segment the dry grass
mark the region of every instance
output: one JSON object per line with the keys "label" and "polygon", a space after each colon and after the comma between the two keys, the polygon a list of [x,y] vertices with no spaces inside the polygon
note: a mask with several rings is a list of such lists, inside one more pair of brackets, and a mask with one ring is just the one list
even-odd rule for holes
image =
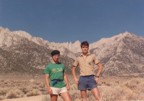
{"label": "dry grass", "polygon": [[[144,100],[144,78],[136,77],[135,78],[129,77],[108,77],[106,78],[101,78],[100,82],[98,84],[99,89],[101,93],[101,101],[129,101]],[[5,99],[9,99],[25,97],[41,95],[46,95],[47,93],[43,77],[38,78],[40,79],[36,78],[18,79],[7,79],[1,78],[0,81],[0,100]],[[77,91],[77,86],[73,83],[73,79],[70,77],[69,77],[71,88],[71,89],[69,92],[73,101],[80,101],[80,94],[78,90]],[[88,98],[89,100],[87,101],[95,101],[93,96],[92,96],[91,92],[87,92]],[[49,101],[49,97],[47,97],[42,100],[43,101]],[[59,100],[57,101],[62,101],[62,100],[59,96]]]}
{"label": "dry grass", "polygon": [[16,88],[12,88],[14,89],[10,89],[7,93],[5,97],[8,98],[19,98],[24,96],[23,92],[20,90]]}

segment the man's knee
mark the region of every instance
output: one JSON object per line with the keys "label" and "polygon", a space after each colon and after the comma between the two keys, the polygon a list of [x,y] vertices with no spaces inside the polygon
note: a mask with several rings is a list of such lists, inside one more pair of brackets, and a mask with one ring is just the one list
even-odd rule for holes
{"label": "man's knee", "polygon": [[87,101],[87,98],[82,98],[81,97],[82,101]]}
{"label": "man's knee", "polygon": [[86,95],[82,95],[81,97],[82,101],[87,101],[87,96]]}

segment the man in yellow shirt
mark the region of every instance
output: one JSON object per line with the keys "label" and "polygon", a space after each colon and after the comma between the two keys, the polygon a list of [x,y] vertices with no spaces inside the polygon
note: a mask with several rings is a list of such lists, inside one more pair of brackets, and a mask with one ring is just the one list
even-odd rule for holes
{"label": "man in yellow shirt", "polygon": [[[82,54],[78,57],[76,59],[74,63],[73,64],[72,70],[72,74],[74,78],[75,83],[78,85],[78,89],[80,90],[82,101],[87,101],[87,90],[91,90],[91,92],[97,101],[100,101],[100,95],[97,85],[97,83],[99,79],[100,74],[102,70],[102,65],[99,60],[98,61],[95,55],[96,54],[91,54],[87,51],[89,51],[89,43],[86,41],[85,41],[81,43]],[[76,76],[75,69],[79,66],[80,68],[80,74],[79,81]],[[98,67],[98,71],[96,75],[95,75],[94,71],[94,67],[95,63]]]}

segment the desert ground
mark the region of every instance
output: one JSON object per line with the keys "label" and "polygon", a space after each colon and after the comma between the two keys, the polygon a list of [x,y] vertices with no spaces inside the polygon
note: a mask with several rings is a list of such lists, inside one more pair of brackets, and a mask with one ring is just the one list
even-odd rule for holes
{"label": "desert ground", "polygon": [[[0,100],[5,101],[50,101],[49,96],[46,89],[44,79],[44,75],[35,75],[17,74],[1,74],[0,77]],[[144,78],[142,77],[133,76],[127,77],[129,76],[121,77],[115,77],[111,76],[109,77],[101,77],[99,82],[98,83],[98,87],[101,93],[101,101],[144,101]],[[68,76],[70,82],[71,88],[69,92],[73,101],[80,101],[80,95],[76,85],[74,84],[73,79],[71,75]],[[90,91],[87,92],[88,96],[88,101],[95,101]],[[60,96],[59,97],[58,101],[63,101]]]}

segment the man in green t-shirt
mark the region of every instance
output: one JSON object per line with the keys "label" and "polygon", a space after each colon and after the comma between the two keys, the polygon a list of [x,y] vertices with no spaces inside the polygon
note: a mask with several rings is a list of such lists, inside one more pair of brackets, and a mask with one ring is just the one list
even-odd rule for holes
{"label": "man in green t-shirt", "polygon": [[57,50],[55,50],[51,52],[52,60],[46,67],[44,71],[45,75],[45,79],[47,88],[48,88],[48,92],[50,95],[51,101],[57,101],[58,95],[60,95],[63,99],[65,101],[71,101],[70,97],[68,93],[68,91],[70,88],[68,81],[67,76],[65,72],[65,69],[64,64],[63,64],[59,62],[60,52]]}

